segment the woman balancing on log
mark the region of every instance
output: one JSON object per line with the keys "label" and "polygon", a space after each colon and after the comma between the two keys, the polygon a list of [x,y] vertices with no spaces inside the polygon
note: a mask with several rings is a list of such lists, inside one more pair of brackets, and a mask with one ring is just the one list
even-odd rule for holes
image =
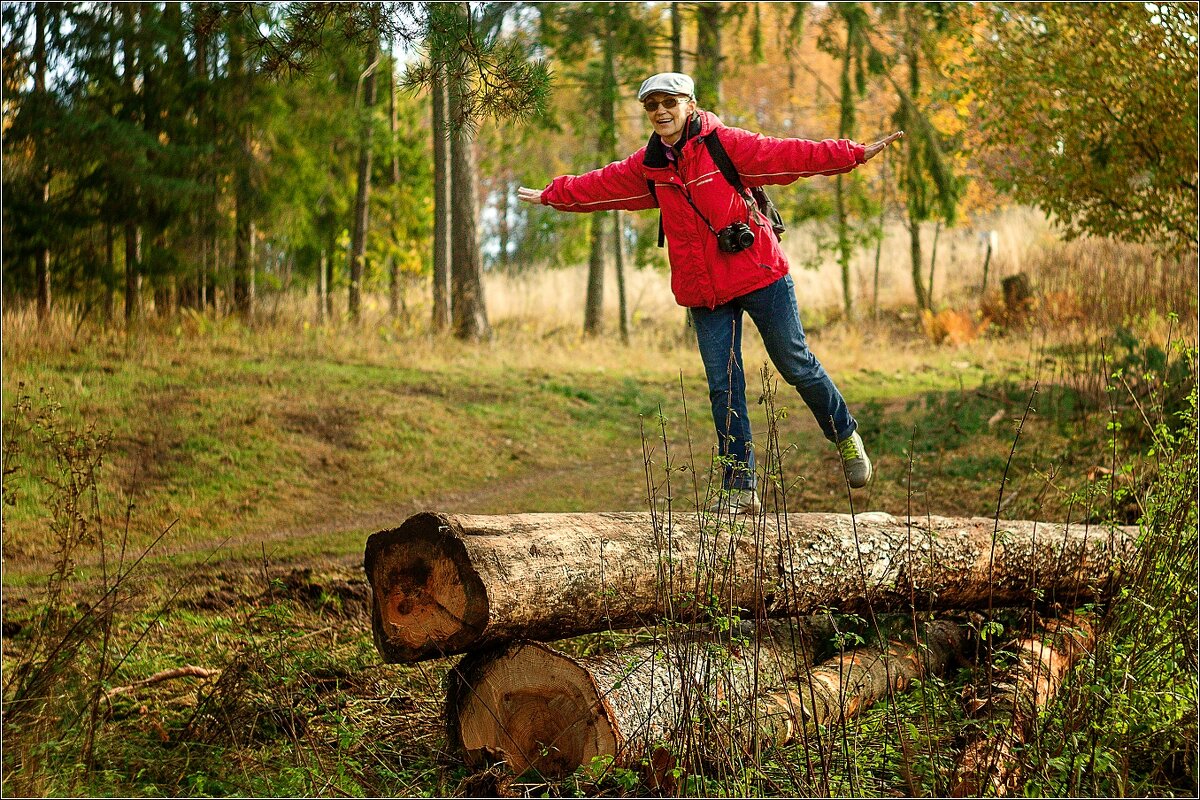
{"label": "woman balancing on log", "polygon": [[574,212],[660,208],[660,241],[667,240],[673,290],[678,304],[690,308],[708,381],[719,452],[725,462],[722,493],[714,509],[753,514],[759,507],[741,347],[743,311],[752,319],[776,368],[810,408],[827,439],[836,444],[849,486],[862,489],[869,481],[873,470],[855,421],[841,393],[807,346],[786,258],[778,242],[783,226],[761,186],[793,183],[797,178],[849,172],[904,135],[901,130],[867,146],[848,140],[778,139],[723,125],[715,115],[696,107],[694,80],[681,73],[660,73],[643,82],[637,96],[655,129],[646,146],[625,159],[582,175],[557,177],[542,191],[521,187],[517,195],[522,201]]}

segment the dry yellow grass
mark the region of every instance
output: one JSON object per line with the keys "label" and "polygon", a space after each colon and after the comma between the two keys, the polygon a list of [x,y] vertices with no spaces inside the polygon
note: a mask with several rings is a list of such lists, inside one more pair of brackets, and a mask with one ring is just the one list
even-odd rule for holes
{"label": "dry yellow grass", "polygon": [[[1038,211],[1013,207],[970,226],[941,230],[938,242],[934,293],[935,303],[946,302],[956,305],[977,300],[982,280],[986,244],[980,234],[995,230],[999,246],[990,259],[988,284],[997,288],[1001,279],[1037,262],[1037,253],[1055,241],[1049,222]],[[491,272],[484,280],[490,318],[498,325],[513,320],[543,332],[581,327],[586,286],[586,265],[560,270],[541,270],[514,276]],[[815,222],[789,230],[783,241],[803,318],[818,321],[841,314],[842,294],[840,267],[831,252],[818,252],[817,242],[830,234]],[[914,304],[908,230],[899,220],[887,223],[880,261],[879,304],[883,310],[894,310]],[[628,270],[627,302],[634,325],[682,316],[671,294],[666,271]],[[855,252],[851,259],[852,293],[859,315],[866,315],[872,307],[875,250],[872,246]],[[605,307],[610,327],[615,327],[618,304],[615,276],[610,268],[605,285]],[[933,252],[934,222],[922,225],[924,263],[921,273],[926,280]],[[427,301],[419,299],[415,307],[427,315]]]}
{"label": "dry yellow grass", "polygon": [[[490,342],[475,344],[429,334],[429,290],[423,282],[409,287],[404,318],[389,319],[386,294],[367,295],[362,324],[353,328],[345,319],[345,294],[335,294],[333,319],[318,325],[313,291],[263,294],[259,322],[251,328],[213,312],[156,317],[151,309],[136,336],[127,337],[120,323],[106,327],[68,302],[60,302],[47,322],[37,323],[28,304],[6,303],[3,321],[5,358],[19,364],[88,346],[117,347],[145,363],[170,356],[171,349],[220,346],[259,354],[316,355],[340,360],[418,368],[452,363],[465,369],[484,364],[522,370],[578,370],[638,374],[672,372],[702,376],[693,335],[686,327],[684,310],[675,304],[665,270],[629,269],[627,278],[632,337],[628,348],[618,343],[616,280],[610,269],[605,285],[605,334],[595,339],[582,336],[586,266],[513,275],[490,271],[485,277],[485,297],[495,335]],[[1045,336],[1057,330],[1074,337],[1080,328],[1112,329],[1130,311],[1150,338],[1164,338],[1166,311],[1178,313],[1184,330],[1195,329],[1196,301],[1195,255],[1171,265],[1157,260],[1149,248],[1092,239],[1063,244],[1042,214],[1013,207],[971,226],[941,231],[935,282],[935,312],[925,324],[928,337],[960,345],[983,332],[977,309],[989,316],[1001,278],[1022,270],[1030,272],[1038,298],[1033,323]],[[907,231],[897,221],[887,227],[880,267],[880,323],[869,320],[875,249],[858,251],[852,263],[859,323],[827,324],[841,316],[840,268],[828,253],[813,270],[802,266],[814,258],[817,229],[799,226],[785,238],[801,313],[815,353],[833,370],[880,364],[880,350],[888,350],[887,363],[906,362],[907,337],[922,330],[922,320],[911,312],[912,292]],[[998,243],[989,268],[990,295],[981,296],[984,244],[979,233],[995,229]],[[747,367],[767,360],[756,335],[745,337]],[[926,263],[932,251],[932,225],[924,233]]]}

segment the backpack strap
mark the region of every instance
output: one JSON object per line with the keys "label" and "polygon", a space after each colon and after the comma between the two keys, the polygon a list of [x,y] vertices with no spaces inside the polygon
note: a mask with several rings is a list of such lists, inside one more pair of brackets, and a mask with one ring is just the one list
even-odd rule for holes
{"label": "backpack strap", "polygon": [[[747,190],[720,139],[718,133],[718,129],[714,129],[703,137],[707,149],[714,163],[725,179],[741,197],[746,198]],[[757,209],[770,223],[777,237],[781,238],[786,228],[780,213],[763,188],[754,186],[750,191],[749,195]]]}
{"label": "backpack strap", "polygon": [[710,133],[704,136],[705,145],[714,163],[728,183],[732,186],[739,195],[745,195],[746,188],[722,143],[718,134],[718,129],[713,129]]}
{"label": "backpack strap", "polygon": [[[661,210],[660,211],[659,220],[658,243],[659,248],[664,247],[665,241],[665,232],[663,224]],[[657,194],[655,184],[652,179],[646,179],[649,192],[654,201],[656,206],[658,206]]]}

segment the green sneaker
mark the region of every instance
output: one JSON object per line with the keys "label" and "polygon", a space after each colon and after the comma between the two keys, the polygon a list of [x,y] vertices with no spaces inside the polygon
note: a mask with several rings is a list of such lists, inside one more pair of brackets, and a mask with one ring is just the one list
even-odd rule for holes
{"label": "green sneaker", "polygon": [[742,514],[746,515],[755,514],[762,509],[756,489],[731,489],[721,491],[708,510],[712,513],[717,514],[726,511],[732,515]]}
{"label": "green sneaker", "polygon": [[856,489],[865,487],[872,476],[872,466],[860,436],[856,431],[837,444],[846,479],[851,487]]}

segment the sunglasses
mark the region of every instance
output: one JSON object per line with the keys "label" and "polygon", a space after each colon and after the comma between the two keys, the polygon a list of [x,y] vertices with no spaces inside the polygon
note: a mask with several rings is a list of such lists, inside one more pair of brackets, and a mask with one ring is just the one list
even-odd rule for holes
{"label": "sunglasses", "polygon": [[648,112],[654,112],[661,106],[666,109],[672,109],[682,102],[686,102],[691,98],[667,97],[661,101],[655,100],[648,100],[643,103],[644,109]]}

